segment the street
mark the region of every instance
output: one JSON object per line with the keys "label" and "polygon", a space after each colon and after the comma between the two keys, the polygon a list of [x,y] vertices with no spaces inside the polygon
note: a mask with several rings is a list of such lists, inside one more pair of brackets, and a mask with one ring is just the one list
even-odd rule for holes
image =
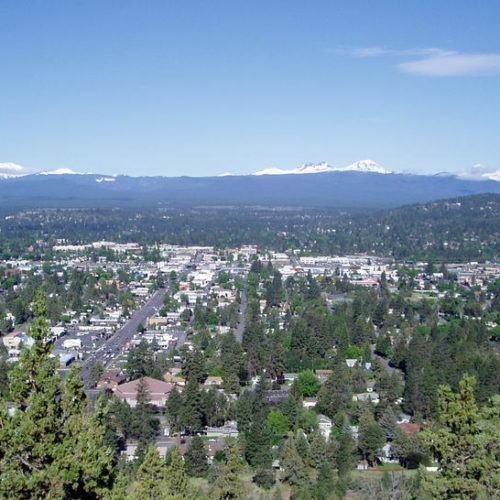
{"label": "street", "polygon": [[133,336],[137,333],[137,329],[140,324],[145,325],[147,319],[155,315],[163,303],[164,297],[168,288],[161,288],[154,293],[151,297],[139,310],[135,311],[129,321],[111,337],[109,338],[101,348],[89,356],[87,358],[82,365],[81,370],[81,376],[86,386],[88,385],[91,367],[96,363],[101,363],[106,369],[121,352],[125,345],[132,340]]}

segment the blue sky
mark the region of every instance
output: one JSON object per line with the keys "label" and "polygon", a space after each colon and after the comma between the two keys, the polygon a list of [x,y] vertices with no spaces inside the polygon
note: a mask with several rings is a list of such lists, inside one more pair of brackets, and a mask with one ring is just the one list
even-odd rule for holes
{"label": "blue sky", "polygon": [[492,170],[500,169],[500,29],[500,2],[459,0],[369,1],[205,1],[106,0],[92,1],[1,0],[0,5],[0,163],[13,162],[33,171],[63,168],[109,174],[189,176],[216,175],[223,172],[248,173],[271,167],[290,169],[306,162],[324,161],[339,167],[369,157],[390,170],[418,173],[467,170],[479,163]]}

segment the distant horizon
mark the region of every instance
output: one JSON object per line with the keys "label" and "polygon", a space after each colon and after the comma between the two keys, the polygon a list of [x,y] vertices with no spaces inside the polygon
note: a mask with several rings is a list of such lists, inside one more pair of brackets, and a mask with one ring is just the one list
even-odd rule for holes
{"label": "distant horizon", "polygon": [[325,162],[340,167],[369,157],[390,171],[425,175],[431,173],[500,172],[500,154],[497,146],[500,126],[500,70],[499,3],[443,2],[407,2],[396,6],[391,0],[381,0],[375,3],[331,1],[247,2],[190,0],[181,3],[152,0],[146,3],[129,0],[72,2],[19,2],[8,0],[1,4],[2,28],[0,39],[1,82],[0,162],[18,164],[35,173],[63,168],[106,175],[211,177],[227,172],[240,176],[271,168],[293,170],[305,163]]}
{"label": "distant horizon", "polygon": [[[11,162],[7,163],[0,163],[0,179],[17,178],[32,175],[95,175],[103,177],[102,181],[120,176],[133,177],[164,177],[168,178],[187,177],[197,178],[212,177],[244,176],[281,175],[313,175],[331,172],[350,172],[355,171],[367,173],[375,173],[383,175],[391,174],[398,175],[419,175],[426,176],[445,175],[454,176],[470,180],[487,180],[500,181],[500,170],[492,172],[481,165],[476,165],[471,169],[465,172],[448,172],[444,171],[434,172],[414,172],[389,170],[371,159],[357,161],[347,165],[332,165],[326,162],[312,163],[305,163],[293,169],[282,169],[278,167],[251,172],[239,173],[224,172],[210,175],[187,175],[183,174],[177,175],[173,173],[169,175],[153,174],[129,174],[116,172],[111,174],[100,171],[84,171],[62,168],[50,170],[36,171],[29,170],[22,166]],[[356,165],[366,163],[372,164],[375,170],[356,170]],[[322,167],[315,172],[314,167]]]}

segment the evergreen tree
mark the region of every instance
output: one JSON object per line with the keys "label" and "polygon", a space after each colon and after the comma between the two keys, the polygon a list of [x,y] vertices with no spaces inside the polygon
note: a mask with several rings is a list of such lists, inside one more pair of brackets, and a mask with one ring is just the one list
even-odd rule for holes
{"label": "evergreen tree", "polygon": [[251,423],[247,433],[245,433],[245,458],[252,467],[269,468],[271,467],[272,460],[271,451],[272,437],[270,429],[267,422],[267,417],[265,413],[259,412],[254,418],[253,422]]}
{"label": "evergreen tree", "polygon": [[185,350],[182,366],[182,373],[188,382],[195,381],[197,384],[202,383],[206,380],[207,376],[206,363],[205,356],[200,348],[195,348],[193,351]]}
{"label": "evergreen tree", "polygon": [[284,448],[281,463],[284,470],[282,477],[283,481],[291,485],[292,487],[299,488],[303,486],[307,483],[308,477],[304,462],[296,447],[294,438],[289,438]]}
{"label": "evergreen tree", "polygon": [[341,498],[336,490],[337,484],[336,472],[328,462],[323,462],[320,467],[318,476],[313,491],[312,497],[316,500],[336,500]]}
{"label": "evergreen tree", "polygon": [[202,403],[202,395],[199,388],[198,383],[195,379],[191,379],[187,384],[183,399],[184,403],[182,408],[181,419],[181,427],[190,432],[200,429],[202,426],[204,417]]}
{"label": "evergreen tree", "polygon": [[500,396],[495,396],[481,411],[476,404],[474,394],[475,378],[465,374],[459,385],[459,392],[454,394],[448,386],[441,386],[438,393],[440,427],[424,431],[423,436],[424,440],[429,446],[439,464],[439,472],[435,474],[423,474],[422,491],[435,498],[496,498],[500,489],[500,467],[499,463],[500,433],[498,423],[500,419]]}
{"label": "evergreen tree", "polygon": [[134,380],[138,378],[151,375],[154,367],[154,356],[150,345],[143,339],[139,344],[131,348],[128,353],[125,368],[126,373],[129,380]]}
{"label": "evergreen tree", "polygon": [[253,410],[252,397],[250,391],[246,390],[248,391],[244,391],[238,399],[236,405],[236,413],[238,425],[238,429],[240,433],[246,432],[248,430],[253,419]]}
{"label": "evergreen tree", "polygon": [[226,463],[222,469],[221,473],[217,478],[214,484],[210,497],[217,500],[237,500],[246,498],[244,484],[242,480],[241,475],[243,469],[239,450],[236,445],[231,445],[226,452],[227,458]]}
{"label": "evergreen tree", "polygon": [[182,396],[175,385],[170,393],[168,399],[166,403],[166,407],[165,411],[170,426],[173,431],[181,431],[181,422],[182,416],[183,400]]}
{"label": "evergreen tree", "polygon": [[166,468],[166,478],[167,488],[173,498],[180,500],[194,497],[193,492],[191,491],[185,469],[185,463],[178,447],[177,446],[170,450],[169,457],[169,462]]}
{"label": "evergreen tree", "polygon": [[150,403],[150,397],[146,381],[143,377],[138,384],[137,393],[137,402],[135,407],[132,411],[131,436],[138,440],[138,446],[136,452],[137,457],[141,461],[150,445],[154,439],[159,426],[159,421],[154,415],[154,411]]}
{"label": "evergreen tree", "polygon": [[10,374],[10,393],[17,410],[11,417],[0,402],[0,497],[11,498],[96,498],[103,495],[111,487],[113,450],[104,445],[105,429],[97,414],[91,415],[87,414],[87,400],[76,369],[69,372],[64,385],[56,373],[57,359],[50,357],[52,346],[49,340],[49,330],[45,315],[44,298],[38,293],[34,308],[35,318],[29,327],[28,332],[35,342],[31,349],[23,349],[19,361]]}
{"label": "evergreen tree", "polygon": [[381,449],[385,442],[385,433],[378,423],[374,419],[370,411],[366,411],[361,417],[359,427],[360,434],[359,439],[359,447],[364,458],[371,464],[375,462],[381,451]]}
{"label": "evergreen tree", "polygon": [[186,468],[188,475],[198,477],[202,476],[208,471],[207,452],[203,438],[195,435],[190,441],[187,452],[184,456]]}
{"label": "evergreen tree", "polygon": [[162,461],[155,444],[149,446],[145,455],[143,461],[136,474],[136,481],[132,497],[137,500],[160,500],[166,498],[167,488],[167,470],[164,461]]}
{"label": "evergreen tree", "polygon": [[318,397],[317,410],[330,418],[338,425],[343,424],[343,416],[350,408],[352,404],[352,398],[350,388],[350,378],[347,366],[342,360],[338,359],[335,364],[333,372],[328,378],[326,383],[321,388],[318,393]]}
{"label": "evergreen tree", "polygon": [[392,408],[389,404],[382,414],[380,418],[379,423],[385,434],[386,439],[391,440],[393,439],[397,428],[397,421]]}
{"label": "evergreen tree", "polygon": [[344,480],[349,476],[350,471],[354,468],[357,459],[356,450],[356,444],[354,439],[352,436],[350,431],[346,425],[341,427],[337,447],[335,454],[335,459],[339,476],[339,479]]}

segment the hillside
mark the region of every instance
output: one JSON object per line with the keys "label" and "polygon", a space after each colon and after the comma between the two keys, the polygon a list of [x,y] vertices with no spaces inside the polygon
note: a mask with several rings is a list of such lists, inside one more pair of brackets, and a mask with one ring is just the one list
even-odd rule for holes
{"label": "hillside", "polygon": [[375,209],[392,208],[411,203],[423,203],[434,200],[490,192],[500,194],[500,182],[490,180],[476,181],[450,176],[433,176],[344,171],[335,171],[312,174],[292,175],[256,175],[194,178],[188,177],[132,177],[122,176],[112,177],[89,174],[79,175],[31,175],[0,180],[0,209],[113,207],[142,208],[209,206],[282,206],[354,209]]}
{"label": "hillside", "polygon": [[21,247],[20,242],[30,242],[35,248],[38,240],[48,243],[61,237],[73,243],[103,239],[123,242],[132,241],[143,243],[165,242],[184,245],[196,244],[232,247],[244,244],[253,244],[282,251],[293,248],[305,253],[322,254],[339,254],[365,252],[403,259],[466,260],[488,260],[500,255],[500,194],[483,194],[406,206],[396,209],[379,211],[375,213],[327,209],[299,209],[291,207],[281,209],[209,207],[188,209],[176,208],[147,210],[131,208],[69,209],[50,209],[24,210],[0,219],[1,242],[0,255],[16,255]]}

